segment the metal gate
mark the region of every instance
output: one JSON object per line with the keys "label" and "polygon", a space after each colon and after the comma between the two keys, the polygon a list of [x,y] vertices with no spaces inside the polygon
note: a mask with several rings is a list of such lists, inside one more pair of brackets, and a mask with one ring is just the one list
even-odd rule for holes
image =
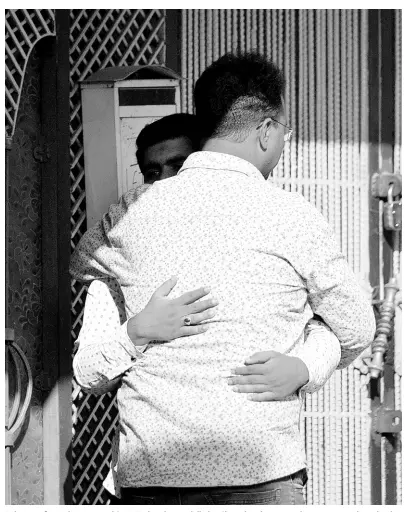
{"label": "metal gate", "polygon": [[[71,243],[73,250],[86,228],[85,181],[84,172],[81,105],[79,82],[97,70],[109,66],[126,66],[138,64],[163,64],[165,59],[165,43],[164,39],[165,15],[163,10],[86,10],[71,10],[70,42],[71,112],[71,211],[72,234]],[[73,404],[73,504],[103,504],[107,502],[107,495],[103,488],[102,483],[109,469],[111,441],[117,422],[117,410],[115,396],[111,394],[97,397],[83,393],[75,383],[72,396]],[[75,341],[81,327],[86,291],[86,285],[72,280],[72,336]]]}
{"label": "metal gate", "polygon": [[[369,205],[370,185],[368,119],[369,94],[368,75],[368,10],[299,10],[229,9],[207,10],[188,9],[182,13],[182,74],[190,79],[184,83],[182,94],[183,110],[193,112],[193,85],[205,67],[227,51],[256,49],[268,56],[283,69],[287,83],[288,123],[295,128],[291,143],[285,147],[283,156],[271,180],[285,189],[301,193],[320,210],[334,229],[338,241],[344,254],[369,293]],[[307,487],[307,504],[371,504],[371,470],[370,466],[371,404],[364,376],[352,367],[336,373],[319,393],[307,396],[302,428],[309,467],[309,479]],[[401,13],[396,13],[396,57],[400,72]],[[400,144],[400,107],[396,115],[396,146]],[[396,374],[396,408],[400,408],[400,379]],[[395,172],[400,172],[400,145],[395,150]],[[401,472],[401,454],[397,458],[397,477],[400,484]],[[398,486],[397,503],[401,504],[401,485]],[[402,81],[396,76],[396,92]],[[396,103],[401,101],[400,90],[396,96]]]}

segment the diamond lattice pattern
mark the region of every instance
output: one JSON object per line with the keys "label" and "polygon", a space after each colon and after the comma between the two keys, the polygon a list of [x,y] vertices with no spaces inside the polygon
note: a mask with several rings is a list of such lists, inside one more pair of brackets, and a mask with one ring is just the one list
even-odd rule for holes
{"label": "diamond lattice pattern", "polygon": [[38,40],[46,36],[55,35],[55,23],[53,10],[47,9],[6,9],[5,14],[5,115],[6,136],[13,136],[23,82],[24,73],[28,59],[32,49]]}
{"label": "diamond lattice pattern", "polygon": [[[165,10],[92,10],[71,10],[70,43],[70,105],[71,207],[71,246],[73,250],[86,229],[86,214],[81,102],[79,82],[99,69],[111,66],[125,66],[139,64],[163,64],[165,56],[164,28],[165,22]],[[114,395],[108,394],[101,397],[86,395],[74,383],[73,396],[73,504],[106,504],[109,498],[101,485],[108,471],[112,438],[117,421],[117,410]],[[75,340],[82,324],[83,309],[86,295],[86,286],[73,280],[71,285],[72,291],[72,335]]]}

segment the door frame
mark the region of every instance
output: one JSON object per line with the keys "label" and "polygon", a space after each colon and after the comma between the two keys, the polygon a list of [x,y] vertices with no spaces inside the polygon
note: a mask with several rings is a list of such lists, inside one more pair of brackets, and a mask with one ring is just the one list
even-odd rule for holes
{"label": "door frame", "polygon": [[[394,172],[395,118],[395,49],[396,40],[395,21],[396,9],[369,9],[369,40],[368,44],[369,60],[369,151],[370,177],[377,172]],[[371,501],[373,505],[397,505],[396,452],[395,434],[379,434],[372,425],[370,446],[372,489]],[[377,290],[388,282],[393,273],[393,251],[391,234],[385,232],[382,241],[379,235],[379,199],[369,196],[370,274],[371,285]],[[372,401],[372,415],[376,414],[383,406],[390,410],[395,410],[394,357],[394,336],[389,341],[389,347],[385,357],[383,374],[381,378],[370,381],[370,394]],[[382,243],[382,258],[378,257]],[[383,387],[383,401],[381,397],[381,387]],[[385,482],[381,481],[385,473]]]}
{"label": "door frame", "polygon": [[50,50],[45,52],[43,63],[42,82],[42,134],[47,155],[42,166],[42,217],[43,321],[43,365],[45,374],[44,385],[46,391],[43,406],[44,504],[72,504],[71,454],[72,432],[72,352],[71,329],[71,285],[69,272],[70,248],[70,156],[69,152],[70,136],[69,28],[70,10],[55,9],[56,38],[48,38]]}

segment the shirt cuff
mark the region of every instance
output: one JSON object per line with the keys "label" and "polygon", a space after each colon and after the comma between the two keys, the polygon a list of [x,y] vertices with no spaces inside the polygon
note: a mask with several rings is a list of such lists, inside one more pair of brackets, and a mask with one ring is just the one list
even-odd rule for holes
{"label": "shirt cuff", "polygon": [[295,355],[303,361],[307,367],[309,375],[309,379],[307,383],[299,389],[299,392],[306,393],[313,393],[321,389],[334,372],[338,365],[341,357],[341,349],[338,339],[328,326],[317,320],[311,319],[307,325],[306,330],[306,339],[299,352]]}
{"label": "shirt cuff", "polygon": [[147,349],[148,343],[140,346],[136,346],[131,339],[128,334],[127,328],[128,320],[121,325],[120,330],[121,334],[119,342],[125,350],[129,353],[132,358],[144,357],[143,353]]}

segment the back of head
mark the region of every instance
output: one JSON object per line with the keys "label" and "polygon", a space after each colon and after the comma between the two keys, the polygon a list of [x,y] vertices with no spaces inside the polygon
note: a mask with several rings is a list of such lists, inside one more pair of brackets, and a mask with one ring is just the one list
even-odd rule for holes
{"label": "back of head", "polygon": [[141,131],[136,140],[137,151],[136,156],[140,166],[142,166],[143,158],[145,151],[150,147],[164,141],[181,137],[187,137],[191,142],[194,150],[199,150],[201,139],[201,128],[195,115],[184,113],[178,113],[166,116],[145,126]]}
{"label": "back of head", "polygon": [[252,52],[244,54],[226,54],[209,66],[202,74],[196,83],[194,91],[194,98],[196,114],[204,132],[205,137],[230,139],[239,142],[244,141],[250,130],[266,117],[276,118],[282,110],[282,99],[285,83],[282,73],[278,67],[261,55]]}

